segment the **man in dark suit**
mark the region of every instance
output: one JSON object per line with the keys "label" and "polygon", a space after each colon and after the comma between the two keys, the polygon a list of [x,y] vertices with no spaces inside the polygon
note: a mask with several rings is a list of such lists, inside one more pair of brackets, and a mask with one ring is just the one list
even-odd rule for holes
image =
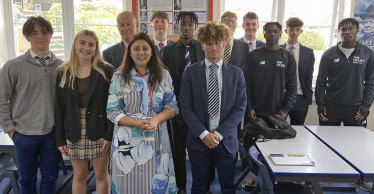
{"label": "man in dark suit", "polygon": [[312,104],[312,94],[313,96],[312,84],[314,65],[315,59],[313,51],[311,48],[306,47],[299,43],[298,39],[299,35],[303,32],[302,28],[304,23],[300,18],[296,17],[290,17],[286,22],[286,27],[285,31],[288,36],[288,39],[286,43],[279,46],[289,51],[294,55],[296,63],[297,85],[297,98],[296,102],[293,107],[288,113],[290,117],[291,125],[304,125],[305,120],[307,115],[309,105]]}
{"label": "man in dark suit", "polygon": [[193,180],[191,193],[196,194],[206,193],[206,186],[208,182],[208,172],[213,160],[217,167],[220,185],[222,194],[231,194],[235,193],[234,180],[234,172],[236,152],[238,151],[237,126],[241,119],[244,115],[246,104],[245,82],[243,73],[240,68],[234,66],[224,62],[222,59],[222,52],[231,35],[228,28],[224,25],[209,22],[203,26],[199,28],[197,35],[198,39],[201,43],[206,56],[205,60],[186,67],[185,71],[183,75],[179,100],[182,113],[188,126],[188,130],[186,142],[190,160]]}
{"label": "man in dark suit", "polygon": [[[243,68],[244,66],[244,61],[245,57],[249,52],[247,44],[239,40],[235,39],[234,38],[234,33],[236,29],[237,19],[237,14],[229,11],[226,11],[221,17],[221,24],[224,24],[228,26],[230,30],[230,38],[228,42],[226,42],[226,45],[222,55],[224,62],[231,64],[238,67]],[[244,69],[242,69],[243,71],[244,73]]]}
{"label": "man in dark suit", "polygon": [[169,28],[169,18],[168,14],[162,11],[157,11],[152,13],[150,20],[151,24],[151,29],[152,29],[154,33],[154,37],[151,39],[154,44],[157,48],[159,57],[161,58],[162,53],[165,46],[170,45],[175,42],[173,42],[167,39],[167,32]]}
{"label": "man in dark suit", "polygon": [[[178,41],[165,47],[162,53],[162,60],[169,69],[174,85],[174,92],[175,92],[177,101],[179,101],[179,95],[182,77],[185,67],[197,62],[204,60],[205,54],[200,43],[193,38],[193,35],[198,23],[198,18],[196,14],[192,12],[179,12],[175,25],[177,25],[180,37]],[[186,146],[185,144],[188,128],[183,116],[180,114],[172,118],[172,126],[173,130],[170,132],[172,139],[173,157],[176,181],[177,185],[179,189],[178,194],[186,194],[186,184],[187,178],[185,162],[186,160]]]}
{"label": "man in dark suit", "polygon": [[131,39],[137,32],[139,25],[134,14],[133,13],[128,11],[124,11],[117,16],[117,28],[121,36],[121,42],[112,46],[107,49],[103,51],[103,59],[107,62],[114,66],[116,70],[120,65],[122,61],[124,55],[127,49],[128,44]]}
{"label": "man in dark suit", "polygon": [[259,20],[257,14],[254,12],[248,12],[243,16],[243,20],[242,27],[245,31],[245,35],[242,38],[238,39],[248,44],[249,52],[253,51],[255,49],[260,48],[265,46],[265,42],[262,41],[256,38],[256,34],[259,27]]}

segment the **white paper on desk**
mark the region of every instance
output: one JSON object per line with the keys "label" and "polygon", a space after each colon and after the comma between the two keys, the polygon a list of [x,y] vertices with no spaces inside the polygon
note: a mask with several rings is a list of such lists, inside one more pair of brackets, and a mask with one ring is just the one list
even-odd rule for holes
{"label": "white paper on desk", "polygon": [[315,164],[314,162],[308,155],[304,154],[270,154],[270,157],[274,164],[277,165],[286,165],[309,166],[315,166]]}

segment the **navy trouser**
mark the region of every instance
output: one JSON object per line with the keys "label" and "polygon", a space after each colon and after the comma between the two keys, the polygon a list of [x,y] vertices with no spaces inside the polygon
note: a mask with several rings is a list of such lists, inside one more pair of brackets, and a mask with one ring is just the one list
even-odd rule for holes
{"label": "navy trouser", "polygon": [[211,164],[212,158],[217,168],[218,175],[221,188],[221,193],[226,194],[235,194],[234,180],[235,162],[236,152],[232,153],[229,153],[221,141],[218,146],[212,149],[207,148],[207,149],[203,151],[199,151],[188,149],[189,159],[191,164],[191,168],[193,181],[191,191],[191,193],[196,194],[206,194],[206,187]]}
{"label": "navy trouser", "polygon": [[40,194],[52,194],[56,192],[56,181],[59,175],[59,165],[61,154],[56,146],[55,133],[54,129],[53,131],[45,135],[24,135],[14,131],[13,139],[15,147],[15,152],[18,163],[19,177],[20,190],[20,194],[37,194],[36,186],[37,178],[38,164],[39,166],[38,160],[40,157],[40,169],[41,175]]}

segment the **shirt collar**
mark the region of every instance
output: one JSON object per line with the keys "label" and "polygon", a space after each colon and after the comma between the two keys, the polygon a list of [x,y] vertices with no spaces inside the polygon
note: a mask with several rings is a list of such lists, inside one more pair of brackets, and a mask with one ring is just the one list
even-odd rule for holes
{"label": "shirt collar", "polygon": [[[178,39],[177,43],[179,47],[186,46]],[[190,44],[190,46],[195,46],[195,41],[197,40],[193,39],[192,40]]]}
{"label": "shirt collar", "polygon": [[38,56],[37,54],[30,49],[30,53],[33,59],[34,58],[37,56],[41,58],[44,58],[48,56],[51,58],[51,51],[49,51],[48,55],[43,57]]}
{"label": "shirt collar", "polygon": [[128,43],[126,41],[122,40],[122,43],[124,43],[127,49],[128,46]]}
{"label": "shirt collar", "polygon": [[256,43],[256,40],[258,39],[254,39],[253,41],[248,40],[244,35],[243,37],[243,41],[247,43],[248,45],[250,41],[251,42],[254,43],[252,44]]}
{"label": "shirt collar", "polygon": [[[206,68],[208,68],[213,64],[206,58],[205,58],[205,62]],[[223,63],[223,60],[222,59],[216,63],[214,63],[218,65],[218,68],[221,68]]]}
{"label": "shirt collar", "polygon": [[[134,67],[132,71],[134,72],[134,75],[141,77],[139,73],[138,73],[136,68]],[[148,74],[149,73],[149,69],[147,69],[146,74],[144,76]]]}
{"label": "shirt collar", "polygon": [[293,46],[295,48],[293,49],[298,49],[299,47],[299,42],[295,43],[297,44],[292,45],[288,44],[290,43],[286,42],[286,46],[287,50],[290,46]]}
{"label": "shirt collar", "polygon": [[158,46],[160,43],[163,43],[164,46],[167,46],[167,39],[165,39],[165,40],[161,42],[154,38],[153,41],[154,39],[154,44]]}

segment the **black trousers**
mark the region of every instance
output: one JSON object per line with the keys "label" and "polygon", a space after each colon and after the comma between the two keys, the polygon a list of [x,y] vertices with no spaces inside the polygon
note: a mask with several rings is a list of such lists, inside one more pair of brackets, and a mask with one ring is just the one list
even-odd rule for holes
{"label": "black trousers", "polygon": [[290,118],[290,124],[293,125],[304,125],[304,124],[308,111],[309,104],[304,95],[297,95],[297,99],[295,105],[294,103],[294,107],[290,110],[288,114]]}
{"label": "black trousers", "polygon": [[172,139],[171,144],[172,149],[175,174],[176,179],[176,183],[179,189],[182,190],[186,190],[187,173],[186,172],[186,147],[185,145],[188,128],[188,127],[180,113],[173,118],[171,119],[172,131],[170,135],[171,139]]}
{"label": "black trousers", "polygon": [[359,109],[360,105],[341,105],[330,101],[326,101],[325,103],[326,109],[326,114],[325,116],[328,120],[324,121],[319,120],[319,125],[324,126],[340,126],[343,121],[344,126],[361,126],[366,127],[367,125],[367,117],[360,121],[356,120],[355,117],[356,116]]}

